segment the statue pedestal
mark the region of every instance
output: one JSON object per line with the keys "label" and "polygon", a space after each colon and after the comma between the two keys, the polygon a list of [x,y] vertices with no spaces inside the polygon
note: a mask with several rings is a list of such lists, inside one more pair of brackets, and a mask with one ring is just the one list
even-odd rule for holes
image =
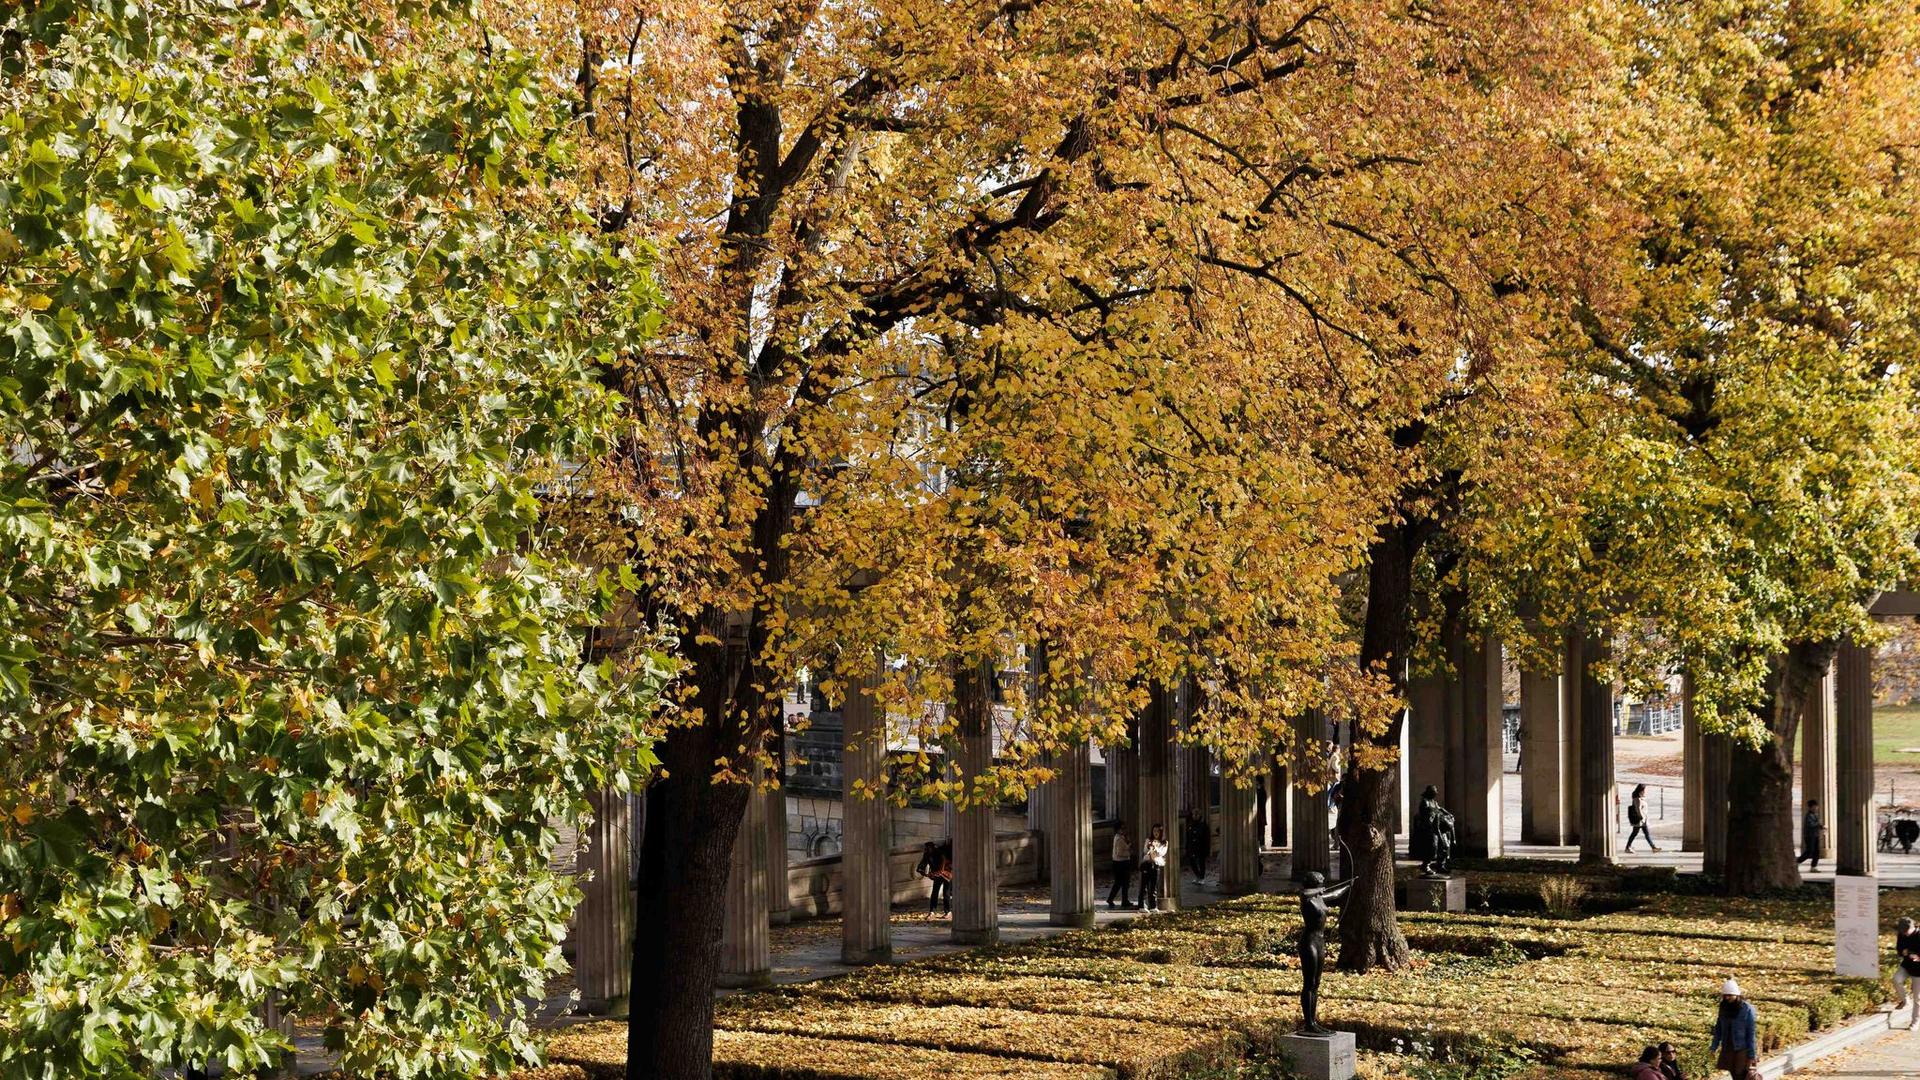
{"label": "statue pedestal", "polygon": [[1351,1080],[1356,1074],[1355,1036],[1349,1032],[1333,1032],[1324,1036],[1293,1034],[1280,1037],[1278,1049],[1288,1061],[1292,1074],[1306,1080]]}
{"label": "statue pedestal", "polygon": [[1431,878],[1421,877],[1410,880],[1403,888],[1402,911],[1431,911],[1464,912],[1466,905],[1466,882],[1464,876],[1457,874],[1447,878]]}

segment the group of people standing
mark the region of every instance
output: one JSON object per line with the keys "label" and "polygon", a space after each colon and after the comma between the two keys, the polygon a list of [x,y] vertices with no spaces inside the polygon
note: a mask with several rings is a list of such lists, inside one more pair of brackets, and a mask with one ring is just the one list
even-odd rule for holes
{"label": "group of people standing", "polygon": [[[1167,882],[1169,846],[1165,825],[1155,822],[1137,854],[1125,825],[1116,826],[1110,849],[1110,868],[1112,881],[1107,902],[1109,908],[1156,911],[1163,905]],[[1205,816],[1196,813],[1188,815],[1183,834],[1183,856],[1186,868],[1194,875],[1196,882],[1204,880],[1211,851],[1211,827]],[[1138,903],[1134,902],[1132,891],[1136,872],[1138,876]]]}

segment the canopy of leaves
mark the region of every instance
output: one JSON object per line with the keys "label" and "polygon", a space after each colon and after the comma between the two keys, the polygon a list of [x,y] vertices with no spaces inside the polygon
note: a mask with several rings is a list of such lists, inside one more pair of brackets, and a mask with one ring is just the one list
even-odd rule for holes
{"label": "canopy of leaves", "polygon": [[568,462],[601,454],[614,402],[592,365],[651,331],[657,306],[644,250],[608,246],[597,224],[565,205],[567,108],[529,63],[458,12],[388,19],[354,4],[136,4],[51,0],[0,13],[0,793],[0,1076],[140,1076],[200,1062],[252,1070],[285,1044],[256,1014],[271,993],[286,1013],[317,1023],[349,1072],[400,1076],[496,1071],[529,1052],[520,1005],[554,969],[574,886],[546,870],[554,821],[579,816],[588,790],[622,785],[648,758],[639,727],[662,673],[645,653],[624,673],[594,659],[582,642],[620,583],[586,565],[547,508],[569,496]]}

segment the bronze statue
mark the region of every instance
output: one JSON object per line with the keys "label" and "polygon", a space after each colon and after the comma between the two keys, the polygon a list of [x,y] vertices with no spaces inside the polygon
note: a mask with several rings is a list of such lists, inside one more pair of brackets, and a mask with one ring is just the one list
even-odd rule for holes
{"label": "bronze statue", "polygon": [[1302,974],[1301,1002],[1304,1021],[1299,1033],[1325,1037],[1334,1033],[1318,1025],[1317,1016],[1319,989],[1326,953],[1325,932],[1329,910],[1328,901],[1337,900],[1347,892],[1353,883],[1352,877],[1335,885],[1326,885],[1324,876],[1319,871],[1308,871],[1305,876],[1300,896],[1303,925],[1299,942],[1299,956]]}
{"label": "bronze statue", "polygon": [[1453,849],[1456,843],[1455,820],[1452,814],[1439,805],[1436,787],[1429,785],[1423,791],[1420,805],[1413,818],[1410,845],[1410,855],[1421,862],[1423,876],[1435,878],[1449,877]]}

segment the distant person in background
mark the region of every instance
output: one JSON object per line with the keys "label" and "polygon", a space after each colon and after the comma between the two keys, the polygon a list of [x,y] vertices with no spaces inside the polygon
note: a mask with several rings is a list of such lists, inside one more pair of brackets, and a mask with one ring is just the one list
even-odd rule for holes
{"label": "distant person in background", "polygon": [[1802,854],[1795,862],[1810,862],[1810,870],[1817,872],[1821,841],[1824,824],[1821,814],[1818,800],[1809,798],[1805,803],[1802,826]]}
{"label": "distant person in background", "polygon": [[1920,822],[1910,818],[1900,818],[1893,823],[1894,835],[1900,844],[1904,853],[1912,854],[1916,842],[1920,842]]}
{"label": "distant person in background", "polygon": [[1721,1000],[1713,1029],[1709,1051],[1717,1053],[1716,1068],[1726,1070],[1733,1080],[1748,1080],[1758,1055],[1757,1036],[1757,1016],[1752,1005],[1744,1000],[1742,991],[1736,980],[1728,978],[1721,987]]}
{"label": "distant person in background", "polygon": [[1913,1008],[1907,1027],[1912,1030],[1920,1020],[1920,929],[1916,929],[1914,919],[1903,917],[1896,924],[1895,941],[1896,965],[1894,983],[1898,998],[1894,1013],[1911,1001]]}
{"label": "distant person in background", "polygon": [[1660,850],[1652,838],[1646,815],[1646,784],[1640,783],[1634,789],[1627,813],[1631,830],[1625,846],[1625,852],[1632,852],[1634,839],[1644,837],[1649,848],[1656,852]]}
{"label": "distant person in background", "polygon": [[1517,725],[1515,732],[1516,756],[1516,763],[1514,771],[1518,773],[1523,771],[1524,751],[1524,740],[1525,730],[1524,725]]}
{"label": "distant person in background", "polygon": [[1136,907],[1130,896],[1135,868],[1135,858],[1131,840],[1123,824],[1115,828],[1110,850],[1112,881],[1107,902],[1110,909],[1116,908],[1116,896],[1120,906],[1130,910]]}
{"label": "distant person in background", "polygon": [[1211,831],[1207,816],[1203,810],[1190,815],[1185,832],[1183,855],[1197,882],[1204,880],[1210,855]]}
{"label": "distant person in background", "polygon": [[1676,1049],[1671,1042],[1662,1041],[1658,1046],[1659,1055],[1658,1068],[1662,1080],[1687,1080],[1678,1062]]}
{"label": "distant person in background", "polygon": [[939,909],[950,913],[952,894],[952,858],[950,845],[928,841],[924,844],[921,857],[915,868],[915,873],[928,879],[931,884],[928,909],[930,915]]}
{"label": "distant person in background", "polygon": [[1162,894],[1162,888],[1168,860],[1168,844],[1164,825],[1155,823],[1151,828],[1149,837],[1143,845],[1140,864],[1140,907],[1150,911],[1159,911]]}
{"label": "distant person in background", "polygon": [[1663,1080],[1659,1065],[1660,1052],[1657,1046],[1649,1045],[1644,1048],[1638,1060],[1631,1068],[1631,1080]]}

